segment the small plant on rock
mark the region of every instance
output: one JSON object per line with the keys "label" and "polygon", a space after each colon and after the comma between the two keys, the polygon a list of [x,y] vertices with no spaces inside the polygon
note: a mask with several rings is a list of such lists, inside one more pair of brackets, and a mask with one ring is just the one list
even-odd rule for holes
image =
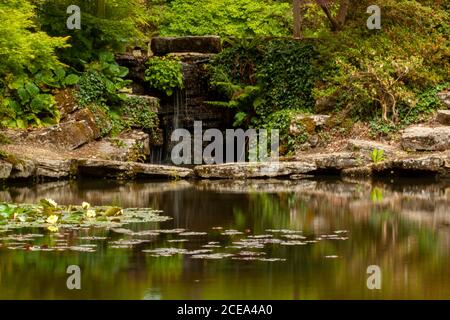
{"label": "small plant on rock", "polygon": [[384,156],[384,150],[378,149],[374,149],[371,153],[371,158],[373,162],[374,163],[376,164],[382,162],[386,160]]}

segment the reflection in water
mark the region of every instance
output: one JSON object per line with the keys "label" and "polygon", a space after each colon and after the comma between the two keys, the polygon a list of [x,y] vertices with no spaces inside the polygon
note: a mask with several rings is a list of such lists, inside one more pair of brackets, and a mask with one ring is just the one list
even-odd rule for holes
{"label": "reflection in water", "polygon": [[[96,206],[113,204],[125,207],[149,207],[162,210],[174,220],[156,225],[132,225],[129,229],[138,230],[183,228],[190,231],[207,232],[207,236],[184,237],[176,234],[165,234],[128,249],[114,249],[108,243],[125,237],[110,230],[87,230],[72,231],[59,237],[42,230],[21,230],[16,233],[44,233],[35,243],[47,246],[63,241],[73,245],[93,243],[97,245],[95,253],[62,251],[58,252],[35,252],[8,249],[6,243],[0,247],[0,299],[58,299],[63,298],[108,299],[333,299],[450,298],[450,209],[450,186],[444,182],[428,184],[395,182],[395,184],[309,180],[293,181],[272,180],[260,181],[133,182],[97,181],[55,182],[32,186],[12,185],[0,193],[0,200],[32,204],[43,198],[51,198],[62,204],[79,204],[85,200]],[[266,244],[263,249],[247,250],[261,252],[267,257],[277,257],[287,260],[274,262],[253,260],[245,261],[230,259],[212,260],[194,259],[186,255],[177,254],[169,257],[156,257],[142,251],[169,247],[196,251],[209,242],[218,243],[222,250],[236,242],[281,229],[302,231],[301,235],[310,240],[318,240],[301,245]],[[73,264],[80,265],[82,272],[82,291],[69,291],[66,287],[66,267]],[[382,290],[370,290],[366,288],[367,268],[371,265],[380,265],[382,272]],[[109,239],[86,242],[78,237],[95,235]],[[226,229],[241,231],[243,235],[231,236],[220,235]],[[326,237],[345,231],[341,241]],[[172,241],[185,238],[187,242]]]}

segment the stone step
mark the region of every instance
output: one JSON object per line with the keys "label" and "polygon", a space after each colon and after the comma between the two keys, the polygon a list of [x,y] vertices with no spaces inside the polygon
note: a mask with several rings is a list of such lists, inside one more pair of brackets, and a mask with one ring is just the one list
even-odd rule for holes
{"label": "stone step", "polygon": [[82,176],[85,176],[111,178],[133,178],[137,177],[150,178],[165,178],[172,179],[187,178],[193,176],[193,170],[188,168],[140,163],[134,162],[127,162],[91,159],[77,159],[78,171]]}
{"label": "stone step", "polygon": [[250,163],[231,163],[212,165],[201,165],[194,168],[195,175],[201,178],[212,179],[239,179],[262,178],[273,178],[308,173],[316,170],[317,168],[315,164],[308,162],[296,161],[298,162],[272,162]]}
{"label": "stone step", "polygon": [[182,52],[212,53],[218,53],[222,51],[221,39],[217,36],[187,36],[183,37],[156,37],[151,40],[151,48],[152,52],[156,55],[165,55],[169,53]]}
{"label": "stone step", "polygon": [[371,155],[374,150],[381,150],[385,153],[383,155],[386,157],[391,157],[400,151],[396,147],[382,143],[374,141],[355,139],[350,139],[347,143],[347,149],[354,152],[357,151],[361,152],[366,158],[371,159]]}
{"label": "stone step", "polygon": [[450,126],[450,110],[439,110],[437,111],[437,115],[436,119],[437,121],[438,122],[443,125]]}
{"label": "stone step", "polygon": [[401,142],[402,148],[406,151],[442,151],[450,149],[450,126],[427,127],[425,126],[413,126],[405,129],[402,135]]}

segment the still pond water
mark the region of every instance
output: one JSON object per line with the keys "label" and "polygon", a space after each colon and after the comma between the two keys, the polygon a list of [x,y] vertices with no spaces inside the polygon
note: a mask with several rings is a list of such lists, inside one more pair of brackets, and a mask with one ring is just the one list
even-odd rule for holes
{"label": "still pond water", "polygon": [[[273,181],[124,182],[104,181],[52,182],[33,186],[11,185],[0,192],[0,201],[23,203],[36,203],[43,198],[52,198],[60,204],[81,204],[84,200],[94,205],[115,205],[127,208],[146,207],[161,210],[160,214],[173,218],[165,222],[128,225],[119,229],[87,229],[50,231],[45,228],[0,232],[0,299],[384,299],[429,298],[450,299],[450,183],[412,180],[368,183],[329,180]],[[380,266],[382,273],[381,290],[368,290],[367,285],[367,268],[372,265]],[[81,267],[81,290],[68,290],[66,269],[70,264]],[[86,247],[86,251],[69,249]],[[30,246],[46,250],[30,250]]]}

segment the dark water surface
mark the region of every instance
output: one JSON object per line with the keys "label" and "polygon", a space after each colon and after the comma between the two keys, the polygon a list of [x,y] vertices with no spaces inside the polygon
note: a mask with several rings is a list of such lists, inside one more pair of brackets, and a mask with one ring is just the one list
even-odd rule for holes
{"label": "dark water surface", "polygon": [[[328,299],[365,299],[450,298],[450,184],[443,182],[423,182],[416,180],[373,183],[311,180],[291,181],[269,181],[125,182],[103,181],[55,182],[31,186],[11,185],[0,192],[0,200],[21,203],[36,203],[42,198],[51,198],[61,204],[81,204],[84,200],[94,205],[116,205],[124,207],[148,207],[161,210],[173,219],[167,222],[130,225],[123,227],[134,231],[182,229],[202,234],[162,233],[158,235],[139,236],[102,229],[59,230],[56,234],[44,229],[15,231],[20,234],[44,234],[30,244],[50,248],[58,243],[73,246],[90,245],[96,252],[58,251],[33,251],[21,249],[19,244],[0,239],[0,299]],[[366,284],[369,265],[378,265],[382,272],[382,290],[369,290]],[[70,265],[80,265],[82,290],[68,290],[66,268]],[[182,250],[211,250],[221,259],[183,254]],[[160,248],[178,248],[182,252],[166,256],[144,251]],[[106,240],[82,240],[88,236],[106,237]],[[148,240],[134,245],[126,242],[134,239]]]}

